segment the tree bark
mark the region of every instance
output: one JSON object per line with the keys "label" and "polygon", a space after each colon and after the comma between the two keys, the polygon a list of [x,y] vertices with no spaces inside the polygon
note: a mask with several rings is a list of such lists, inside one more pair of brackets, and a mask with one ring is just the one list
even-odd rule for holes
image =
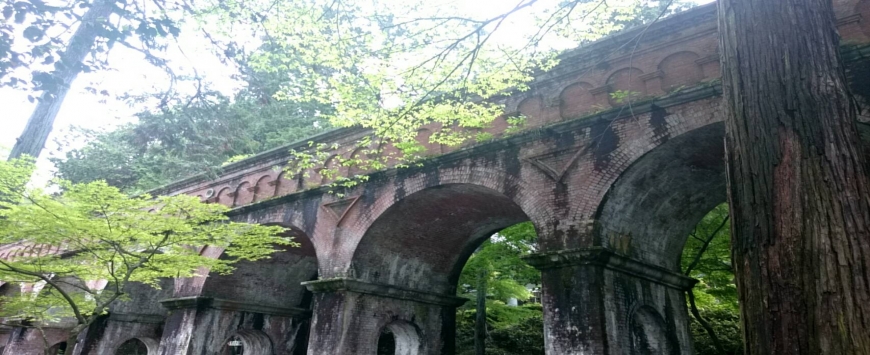
{"label": "tree bark", "polygon": [[79,26],[72,36],[66,48],[60,53],[56,68],[51,74],[58,84],[51,86],[51,90],[44,91],[40,97],[36,106],[26,125],[24,130],[17,140],[8,158],[10,160],[26,155],[37,158],[43,149],[52,130],[54,122],[72,82],[82,70],[83,62],[86,57],[92,50],[100,33],[101,23],[107,19],[114,9],[114,1],[108,0],[94,0],[88,10],[83,17]]}
{"label": "tree bark", "polygon": [[475,354],[478,355],[485,355],[486,329],[486,303],[487,275],[486,268],[481,268],[478,275],[478,282],[476,288],[477,297],[476,301],[475,328],[474,336]]}
{"label": "tree bark", "polygon": [[857,111],[847,86],[839,52],[839,43],[831,0],[719,0],[720,51],[723,59],[722,75],[726,133],[726,159],[732,235],[732,254],[739,295],[746,354],[870,354],[870,181],[866,159],[861,152],[856,123]]}

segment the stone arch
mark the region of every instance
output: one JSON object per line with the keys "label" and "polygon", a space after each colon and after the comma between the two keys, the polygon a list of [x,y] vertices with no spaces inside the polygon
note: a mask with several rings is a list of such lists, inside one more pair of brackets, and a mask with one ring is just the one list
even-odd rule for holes
{"label": "stone arch", "polygon": [[636,355],[650,355],[671,354],[674,347],[666,329],[666,324],[662,316],[653,307],[644,305],[635,309],[630,316],[628,322],[631,335],[631,354]]}
{"label": "stone arch", "polygon": [[252,186],[250,182],[244,181],[238,185],[234,193],[232,206],[243,206],[251,203],[254,197],[254,193],[251,188]]}
{"label": "stone arch", "polygon": [[663,73],[661,84],[664,91],[671,91],[680,87],[694,84],[700,82],[703,78],[703,72],[701,66],[695,62],[701,57],[697,54],[690,51],[680,51],[672,54],[663,59],[658,66],[658,70]]}
{"label": "stone arch", "polygon": [[364,161],[368,159],[364,151],[367,148],[363,147],[356,147],[348,156],[348,160],[353,161],[360,160],[359,164],[351,162],[347,169],[347,173],[348,177],[352,177],[357,175],[361,175],[367,172],[358,165],[367,163]]}
{"label": "stone arch", "polygon": [[155,339],[146,337],[133,337],[120,342],[119,343],[113,353],[115,355],[156,355],[159,345],[159,341]]}
{"label": "stone arch", "polygon": [[608,78],[606,83],[609,87],[609,93],[623,92],[628,94],[626,97],[619,99],[609,95],[608,100],[612,106],[621,106],[638,99],[646,95],[646,88],[641,76],[645,73],[641,70],[633,67],[628,67],[614,71]]}
{"label": "stone arch", "polygon": [[272,341],[268,335],[259,330],[240,330],[226,339],[224,348],[219,355],[233,355],[234,353],[229,349],[238,342],[238,346],[243,347],[243,355],[270,355],[274,354]]}
{"label": "stone arch", "polygon": [[51,355],[55,355],[66,354],[73,349],[68,349],[66,341],[62,341],[51,345],[51,346],[48,351],[47,354]]}
{"label": "stone arch", "polygon": [[265,174],[257,180],[254,189],[254,194],[252,202],[258,202],[269,198],[275,195],[275,191],[274,186],[271,174]]}
{"label": "stone arch", "polygon": [[[278,307],[296,307],[302,305],[306,290],[300,284],[305,281],[311,280],[317,273],[317,258],[313,243],[299,228],[289,227],[286,235],[293,237],[295,242],[299,243],[299,247],[287,246],[276,246],[277,251],[268,258],[255,261],[242,261],[235,264],[235,269],[231,274],[225,275],[210,273],[204,281],[198,296],[222,299],[243,301],[247,303]],[[229,258],[225,253],[221,253],[219,258]]]}
{"label": "stone arch", "polygon": [[[323,185],[328,184],[334,181],[336,177],[341,174],[339,162],[340,158],[338,154],[333,154],[328,158],[324,161],[323,168],[318,170],[318,174],[320,175],[320,184]],[[335,170],[332,176],[328,175],[330,174],[322,171],[326,169]]]}
{"label": "stone arch", "polygon": [[366,230],[354,252],[352,262],[352,272],[357,278],[370,282],[387,284],[441,294],[452,294],[462,265],[477,247],[494,233],[504,228],[530,219],[519,205],[499,191],[479,185],[465,183],[436,185],[407,195],[384,210]]}
{"label": "stone arch", "polygon": [[[385,325],[379,333],[377,341],[379,346],[383,340],[389,341],[392,340],[392,345],[395,355],[417,355],[421,353],[422,345],[420,339],[420,331],[417,326],[410,322],[402,320],[396,320]],[[392,339],[384,339],[387,337],[392,337]]]}
{"label": "stone arch", "polygon": [[598,243],[642,261],[674,270],[679,270],[679,259],[687,236],[701,218],[714,207],[725,201],[726,197],[723,135],[724,126],[720,121],[691,131],[670,139],[637,159],[620,174],[599,206],[596,218]]}
{"label": "stone arch", "polygon": [[232,191],[229,186],[225,186],[219,190],[217,194],[215,199],[216,203],[221,204],[227,206],[233,206],[234,199],[232,195]]}
{"label": "stone arch", "polygon": [[[299,186],[298,176],[291,175],[288,171],[284,170],[277,177],[275,181],[275,192],[274,196],[281,196],[291,194],[297,191]],[[289,174],[290,178],[287,178]]]}
{"label": "stone arch", "polygon": [[560,114],[563,119],[577,118],[583,114],[592,110],[595,103],[594,95],[590,91],[594,86],[585,82],[577,82],[564,88],[560,94]]}
{"label": "stone arch", "polygon": [[520,102],[517,107],[518,112],[526,117],[526,126],[530,127],[533,126],[541,126],[544,122],[544,108],[543,99],[539,94],[525,99]]}

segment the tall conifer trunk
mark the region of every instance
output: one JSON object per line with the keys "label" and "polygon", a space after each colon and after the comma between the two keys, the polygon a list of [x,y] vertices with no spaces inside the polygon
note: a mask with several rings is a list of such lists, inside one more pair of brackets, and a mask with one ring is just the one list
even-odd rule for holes
{"label": "tall conifer trunk", "polygon": [[862,155],[856,124],[856,108],[847,86],[839,53],[839,43],[831,0],[719,0],[719,19],[726,129],[727,170],[732,229],[732,251],[741,308],[746,354],[870,354],[870,218],[870,181],[866,156]]}
{"label": "tall conifer trunk", "polygon": [[[57,83],[41,95],[36,107],[28,120],[24,130],[17,140],[8,158],[10,160],[26,155],[37,158],[44,147],[52,130],[54,122],[72,82],[82,70],[82,63],[93,48],[100,34],[102,22],[106,21],[115,8],[114,1],[110,0],[93,0],[88,11],[82,16],[80,25],[70,39],[65,49],[60,52],[56,68],[51,74]],[[86,115],[91,113],[85,112],[79,113]]]}

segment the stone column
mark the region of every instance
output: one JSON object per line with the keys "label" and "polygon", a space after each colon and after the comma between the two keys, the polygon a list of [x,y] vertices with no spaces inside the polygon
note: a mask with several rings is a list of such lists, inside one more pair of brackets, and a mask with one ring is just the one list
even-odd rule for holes
{"label": "stone column", "polygon": [[259,348],[270,347],[269,354],[288,355],[293,354],[299,340],[296,336],[310,317],[310,311],[291,307],[278,307],[205,297],[186,297],[166,300],[160,302],[172,312],[166,322],[157,354],[164,355],[209,354],[219,354],[229,338],[234,335],[239,336],[245,344]]}
{"label": "stone column", "polygon": [[66,353],[74,355],[112,355],[123,342],[135,338],[146,344],[150,351],[157,351],[157,342],[160,338],[164,316],[148,314],[137,314],[111,313],[107,316],[101,318],[92,324],[84,331],[79,334],[75,349]]}
{"label": "stone column", "polygon": [[45,355],[45,342],[52,346],[59,343],[65,342],[69,336],[69,328],[58,328],[47,326],[42,329],[42,335],[38,329],[30,328],[14,328],[9,335],[8,340],[3,349],[2,355]]}
{"label": "stone column", "polygon": [[451,354],[455,353],[455,309],[464,303],[466,299],[450,295],[437,294],[382,284],[377,284],[349,278],[337,278],[302,283],[314,294],[314,307],[308,355],[354,354],[363,355],[376,355],[380,334],[384,328],[391,329],[396,341],[397,355],[430,355]]}
{"label": "stone column", "polygon": [[692,287],[696,281],[667,269],[637,261],[604,248],[590,248],[541,253],[527,257],[526,261],[542,271],[543,290],[545,350],[547,354],[693,354],[684,292]]}

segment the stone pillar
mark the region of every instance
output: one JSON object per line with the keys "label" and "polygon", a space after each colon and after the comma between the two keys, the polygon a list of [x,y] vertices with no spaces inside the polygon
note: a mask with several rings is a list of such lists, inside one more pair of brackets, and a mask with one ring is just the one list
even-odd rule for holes
{"label": "stone pillar", "polygon": [[451,354],[455,353],[455,309],[464,303],[466,299],[449,295],[436,294],[388,285],[371,283],[354,279],[337,278],[302,283],[314,294],[314,307],[308,355],[354,354],[363,355],[376,355],[379,336],[384,328],[391,329],[396,341],[396,355],[430,355]]}
{"label": "stone pillar", "polygon": [[688,315],[684,293],[697,281],[666,269],[637,261],[604,248],[591,248],[541,253],[527,257],[526,261],[542,271],[544,318],[545,350],[547,354],[692,354],[693,350],[689,330]]}
{"label": "stone pillar", "polygon": [[44,355],[46,342],[51,346],[67,341],[69,334],[69,328],[64,328],[44,327],[42,330],[44,334],[44,339],[39,330],[32,328],[14,328],[9,335],[8,340],[3,350],[3,355]]}
{"label": "stone pillar", "polygon": [[[164,355],[209,354],[220,354],[227,340],[232,336],[238,336],[246,346],[253,346],[258,349],[266,347],[269,354],[280,355],[293,355],[301,339],[297,339],[297,335],[307,323],[311,313],[307,310],[289,307],[285,308],[205,297],[186,297],[160,301],[163,305],[171,311],[165,325],[157,354]],[[252,352],[248,348],[245,353]]]}
{"label": "stone pillar", "polygon": [[164,317],[160,315],[112,313],[105,317],[101,318],[92,324],[84,331],[79,334],[75,349],[68,353],[74,355],[113,355],[117,349],[123,342],[135,338],[141,341],[152,351],[157,351],[157,342],[160,338]]}

